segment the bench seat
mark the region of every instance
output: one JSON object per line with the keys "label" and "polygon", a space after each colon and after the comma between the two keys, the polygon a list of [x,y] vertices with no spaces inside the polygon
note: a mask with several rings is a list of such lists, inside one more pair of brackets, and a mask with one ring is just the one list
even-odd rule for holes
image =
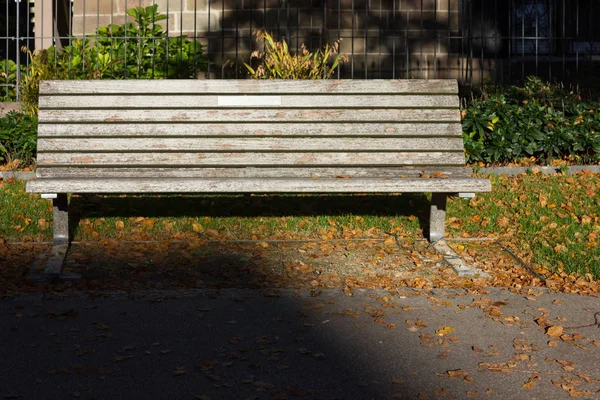
{"label": "bench seat", "polygon": [[166,180],[151,178],[71,178],[67,180],[54,178],[37,180],[29,185],[30,191],[48,193],[53,192],[76,193],[261,193],[421,193],[425,192],[438,193],[481,192],[488,190],[489,181],[483,179],[457,178],[448,179],[396,178],[240,178],[173,178]]}

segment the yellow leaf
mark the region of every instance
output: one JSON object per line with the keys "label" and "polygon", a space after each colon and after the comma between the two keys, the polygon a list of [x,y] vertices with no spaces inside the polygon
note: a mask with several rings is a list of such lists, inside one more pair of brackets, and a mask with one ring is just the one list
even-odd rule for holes
{"label": "yellow leaf", "polygon": [[384,241],[384,245],[389,246],[395,245],[396,243],[395,238],[390,236]]}
{"label": "yellow leaf", "polygon": [[117,221],[115,224],[116,229],[119,230],[123,230],[124,228],[124,222],[122,221]]}
{"label": "yellow leaf", "polygon": [[553,325],[555,326],[551,326],[546,330],[546,334],[551,337],[558,337],[562,335],[563,331],[564,328],[562,326],[558,325]]}
{"label": "yellow leaf", "polygon": [[439,330],[436,330],[436,335],[439,336],[444,336],[455,331],[454,328],[448,327],[446,326]]}
{"label": "yellow leaf", "polygon": [[204,227],[200,224],[196,223],[193,223],[192,226],[193,231],[199,233],[204,231]]}

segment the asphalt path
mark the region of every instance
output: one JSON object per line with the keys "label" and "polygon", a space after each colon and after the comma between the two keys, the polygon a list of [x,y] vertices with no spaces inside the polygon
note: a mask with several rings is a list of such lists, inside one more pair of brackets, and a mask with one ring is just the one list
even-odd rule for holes
{"label": "asphalt path", "polygon": [[552,293],[536,288],[515,293],[504,289],[469,291],[355,290],[351,297],[338,290],[305,291],[283,290],[229,290],[159,291],[129,295],[117,293],[94,298],[85,294],[68,296],[34,294],[0,301],[0,399],[309,399],[434,399],[438,398],[527,399],[600,398],[600,331],[594,317],[600,310],[599,298]]}

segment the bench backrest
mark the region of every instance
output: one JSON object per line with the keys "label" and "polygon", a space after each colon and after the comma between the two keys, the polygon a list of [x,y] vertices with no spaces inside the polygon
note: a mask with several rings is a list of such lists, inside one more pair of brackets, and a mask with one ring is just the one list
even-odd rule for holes
{"label": "bench backrest", "polygon": [[38,178],[96,177],[135,177],[316,176],[347,174],[359,176],[389,174],[404,167],[430,168],[447,168],[464,166],[457,81],[451,80],[370,80],[276,81],[237,80],[156,80],[152,81],[44,81],[40,83],[38,143]]}

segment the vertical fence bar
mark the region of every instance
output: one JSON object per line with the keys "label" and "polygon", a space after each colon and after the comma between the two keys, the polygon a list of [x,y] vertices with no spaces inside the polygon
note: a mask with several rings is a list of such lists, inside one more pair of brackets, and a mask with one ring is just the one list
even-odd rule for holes
{"label": "vertical fence bar", "polygon": [[185,76],[187,79],[189,71],[185,70],[184,72],[183,57],[183,53],[181,50],[183,46],[183,11],[184,9],[183,4],[183,0],[180,0],[179,11],[180,16],[179,21],[180,25],[179,52],[179,76],[177,77],[181,78],[184,77],[183,74],[185,72]]}
{"label": "vertical fence bar", "polygon": [[351,25],[351,79],[355,78],[354,77],[354,47],[355,27],[355,23],[354,4],[354,0],[352,0],[351,3],[351,16],[352,20]]}
{"label": "vertical fence bar", "polygon": [[[498,54],[501,48],[502,44],[502,35],[499,35],[500,32],[498,28],[498,0],[494,0],[494,54],[495,82],[498,83],[498,76],[503,82],[503,69],[499,67],[498,58]],[[498,45],[498,40],[500,40],[500,45]],[[500,73],[498,72],[500,69]]]}
{"label": "vertical fence bar", "polygon": [[521,44],[522,42],[521,51],[521,80],[525,81],[524,80],[525,78],[525,64],[524,60],[525,50],[525,19],[524,12],[522,12],[521,15]]}
{"label": "vertical fence bar", "polygon": [[566,69],[566,51],[565,51],[568,44],[567,37],[566,29],[565,16],[566,13],[565,0],[562,0],[562,37],[563,37],[561,49],[562,57],[562,64],[563,80],[565,76],[564,72]]}
{"label": "vertical fence bar", "polygon": [[484,50],[487,43],[487,39],[485,31],[484,32],[485,27],[485,23],[483,9],[480,12],[480,54],[479,65],[480,85],[483,85],[484,81]]}
{"label": "vertical fence bar", "polygon": [[508,43],[508,71],[509,81],[512,81],[512,58],[514,50],[513,41],[513,14],[515,9],[514,4],[514,0],[511,0],[511,5],[509,9],[508,18],[508,34],[509,38]]}
{"label": "vertical fence bar", "polygon": [[[580,4],[579,0],[576,0],[576,21],[575,38],[574,42],[579,44],[580,38],[580,29],[579,20],[580,8]],[[576,62],[576,72],[580,71],[579,70],[579,46],[575,46]]]}
{"label": "vertical fence bar", "polygon": [[[451,36],[453,36],[451,29],[452,29],[451,20],[451,7],[450,0],[447,0],[447,56],[446,54],[447,59],[446,64],[447,62],[447,74],[446,78],[451,78],[451,63],[450,65],[452,47]],[[457,19],[460,19],[460,10],[457,9]],[[460,26],[460,20],[459,23]]]}
{"label": "vertical fence bar", "polygon": [[437,77],[437,48],[439,44],[438,30],[437,21],[437,16],[438,0],[434,0],[433,4],[434,10],[434,15],[433,19],[434,25],[434,37],[435,35],[433,54],[433,78],[436,79]]}
{"label": "vertical fence bar", "polygon": [[406,72],[405,74],[407,79],[410,79],[410,53],[408,36],[410,19],[409,18],[409,14],[410,12],[407,8],[406,16],[406,20],[404,34],[405,47],[406,57],[406,61],[405,68]]}
{"label": "vertical fence bar", "polygon": [[207,42],[207,55],[206,53],[207,61],[207,78],[210,79],[211,71],[211,54],[212,56],[211,47],[212,36],[211,31],[211,0],[207,1],[207,37],[208,35]]}
{"label": "vertical fence bar", "polygon": [[[341,37],[341,0],[336,0],[337,2],[337,28],[338,32],[337,36],[339,40]],[[337,80],[341,78],[341,68],[338,68],[337,76]]]}
{"label": "vertical fence bar", "polygon": [[[194,51],[194,77],[197,78],[199,74],[198,65],[198,60],[196,56],[198,40],[199,39],[198,35],[197,26],[197,0],[194,0],[193,21],[194,19],[193,25],[193,29]],[[182,12],[183,14],[183,9]]]}
{"label": "vertical fence bar", "polygon": [[473,5],[472,0],[469,4],[468,19],[470,25],[468,43],[468,53],[467,72],[468,76],[467,81],[469,85],[472,85],[473,79],[473,58],[474,54],[473,49]]}
{"label": "vertical fence bar", "polygon": [[368,22],[369,16],[369,1],[365,1],[365,10],[364,31],[363,35],[364,43],[364,79],[368,79],[368,30],[369,26]]}
{"label": "vertical fence bar", "polygon": [[[9,3],[8,1],[4,4],[6,5],[5,10],[6,25],[5,38],[6,58],[4,61],[4,67],[5,71],[8,71],[9,67],[8,61],[9,59],[8,55],[9,43]],[[5,95],[8,99],[10,90],[8,78],[8,73],[4,80],[4,84],[3,86]],[[18,81],[15,89],[18,93]]]}
{"label": "vertical fence bar", "polygon": [[420,0],[420,35],[419,46],[420,50],[419,61],[418,60],[419,66],[419,78],[423,79],[423,46],[424,28],[424,24],[423,26],[424,20],[423,15],[424,9],[423,4],[423,0]]}
{"label": "vertical fence bar", "polygon": [[535,74],[538,75],[538,66],[539,60],[538,62],[539,44],[539,34],[540,36],[539,27],[539,7],[538,0],[535,0]]}
{"label": "vertical fence bar", "polygon": [[224,69],[225,61],[224,63],[225,55],[224,57],[225,51],[225,0],[222,0],[221,11],[221,61],[220,59],[221,65],[221,79],[225,78],[224,77]]}
{"label": "vertical fence bar", "polygon": [[239,0],[236,0],[235,5],[235,18],[234,16],[235,24],[235,61],[234,65],[235,73],[235,78],[237,79],[239,78],[238,73],[237,63],[239,58],[239,19],[238,21],[239,15]]}
{"label": "vertical fence bar", "polygon": [[383,38],[383,26],[384,20],[383,22],[382,7],[382,0],[380,0],[379,3],[379,30],[378,35],[379,33],[378,54],[378,76],[381,80],[382,76],[382,49],[384,45]]}

